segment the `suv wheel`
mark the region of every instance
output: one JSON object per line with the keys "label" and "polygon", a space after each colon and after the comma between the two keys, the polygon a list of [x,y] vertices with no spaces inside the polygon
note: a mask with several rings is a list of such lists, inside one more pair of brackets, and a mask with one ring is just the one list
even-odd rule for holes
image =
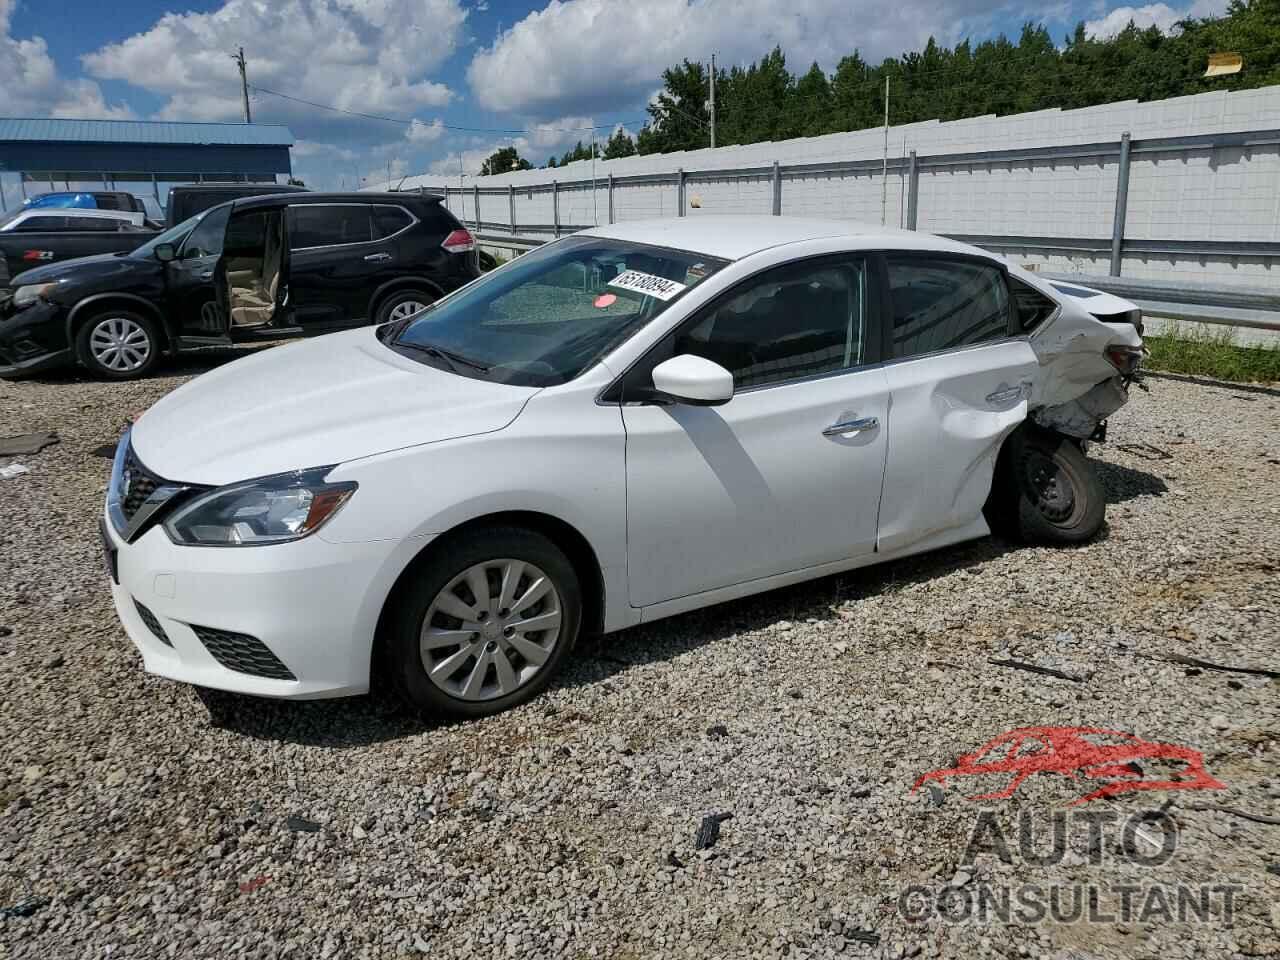
{"label": "suv wheel", "polygon": [[424,309],[436,300],[436,296],[424,290],[412,289],[393,292],[380,303],[375,313],[374,323],[378,324],[405,319]]}
{"label": "suv wheel", "polygon": [[385,664],[392,684],[411,707],[438,715],[465,718],[490,715],[528,701],[545,689],[575,642],[581,618],[581,593],[575,570],[563,553],[543,535],[521,528],[498,527],[473,531],[447,544],[416,570],[394,600],[384,641]]}
{"label": "suv wheel", "polygon": [[146,375],[160,359],[160,345],[155,323],[144,315],[127,310],[109,309],[91,317],[80,326],[76,340],[79,359],[87,368],[100,377],[117,380],[135,379]]}

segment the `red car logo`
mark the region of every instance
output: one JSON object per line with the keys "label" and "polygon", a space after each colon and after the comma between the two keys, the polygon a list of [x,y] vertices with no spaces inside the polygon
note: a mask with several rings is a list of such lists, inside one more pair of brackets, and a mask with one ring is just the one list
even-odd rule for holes
{"label": "red car logo", "polygon": [[[1201,752],[1182,746],[1150,742],[1120,731],[1086,727],[1024,727],[1003,733],[973,752],[960,757],[955,767],[930,771],[916,781],[912,793],[931,781],[944,782],[950,777],[1011,774],[1013,779],[1002,789],[969,797],[971,801],[1009,798],[1026,779],[1036,773],[1053,773],[1103,782],[1103,786],[1073,801],[1073,805],[1132,791],[1190,789],[1225,789],[1226,785],[1207,773]],[[1180,766],[1163,779],[1148,779],[1139,761],[1148,761],[1150,766]]]}

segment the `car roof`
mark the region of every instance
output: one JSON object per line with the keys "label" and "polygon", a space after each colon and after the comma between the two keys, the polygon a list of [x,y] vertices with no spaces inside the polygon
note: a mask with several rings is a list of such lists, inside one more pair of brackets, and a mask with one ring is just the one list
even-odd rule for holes
{"label": "car roof", "polygon": [[412,201],[439,202],[440,197],[429,194],[386,192],[337,192],[325,193],[308,191],[295,193],[247,197],[234,201],[237,210],[262,206],[310,204],[323,203],[403,203],[407,200]]}
{"label": "car roof", "polygon": [[626,222],[590,228],[576,235],[596,236],[692,251],[733,261],[778,245],[827,238],[848,238],[850,249],[907,249],[970,254],[996,260],[990,253],[962,243],[920,232],[850,221],[755,215],[698,215],[694,216]]}
{"label": "car roof", "polygon": [[135,219],[143,214],[139,211],[114,210],[91,208],[58,207],[28,207],[20,212],[26,216],[69,216],[111,219]]}

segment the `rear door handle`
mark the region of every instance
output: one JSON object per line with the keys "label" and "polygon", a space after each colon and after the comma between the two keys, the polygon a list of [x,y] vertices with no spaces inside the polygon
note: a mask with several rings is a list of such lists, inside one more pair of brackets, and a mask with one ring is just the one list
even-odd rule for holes
{"label": "rear door handle", "polygon": [[866,417],[837,422],[823,429],[822,434],[826,436],[841,436],[879,428],[879,422],[877,417]]}
{"label": "rear door handle", "polygon": [[1024,387],[1021,385],[1013,387],[1003,387],[987,395],[985,399],[990,403],[995,404],[1000,404],[1021,399],[1024,393]]}
{"label": "rear door handle", "polygon": [[393,258],[391,254],[384,252],[380,252],[364,256],[363,260],[370,262],[384,262],[392,260]]}

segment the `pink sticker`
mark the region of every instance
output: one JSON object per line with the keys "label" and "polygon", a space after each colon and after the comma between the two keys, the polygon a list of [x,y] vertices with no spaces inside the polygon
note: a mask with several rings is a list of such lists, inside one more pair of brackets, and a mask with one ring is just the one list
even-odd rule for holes
{"label": "pink sticker", "polygon": [[616,295],[609,293],[605,293],[597,297],[594,302],[595,308],[606,308],[615,303],[617,299]]}

